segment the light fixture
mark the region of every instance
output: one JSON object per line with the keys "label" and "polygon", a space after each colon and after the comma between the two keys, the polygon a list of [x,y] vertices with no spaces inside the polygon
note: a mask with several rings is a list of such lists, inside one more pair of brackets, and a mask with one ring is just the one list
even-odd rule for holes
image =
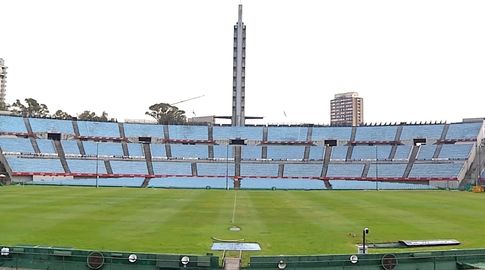
{"label": "light fixture", "polygon": [[135,254],[131,254],[130,256],[129,254],[128,261],[131,263],[133,263],[137,261],[137,255]]}
{"label": "light fixture", "polygon": [[287,266],[287,264],[282,260],[280,260],[277,265],[278,269],[282,270],[286,268]]}
{"label": "light fixture", "polygon": [[184,256],[181,258],[181,262],[184,267],[185,268],[190,261],[190,258],[188,256]]}
{"label": "light fixture", "polygon": [[351,255],[349,259],[352,264],[356,264],[358,261],[358,256],[355,255]]}
{"label": "light fixture", "polygon": [[9,256],[10,253],[10,249],[7,247],[3,247],[0,251],[0,255],[3,256]]}

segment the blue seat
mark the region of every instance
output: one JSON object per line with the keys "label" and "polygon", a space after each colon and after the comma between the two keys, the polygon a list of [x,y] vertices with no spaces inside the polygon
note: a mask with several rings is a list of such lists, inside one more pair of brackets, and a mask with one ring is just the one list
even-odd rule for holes
{"label": "blue seat", "polygon": [[306,141],[307,139],[307,132],[308,128],[306,127],[268,127],[268,141],[283,141],[287,142],[302,141]]}
{"label": "blue seat", "polygon": [[117,138],[121,137],[119,132],[119,128],[117,123],[107,122],[82,121],[81,121],[77,121],[78,126],[79,130],[81,136],[98,137],[112,137]]}
{"label": "blue seat", "polygon": [[0,115],[0,132],[22,133],[27,133],[27,129],[26,128],[22,117],[8,116]]}
{"label": "blue seat", "polygon": [[52,133],[60,133],[65,134],[72,135],[76,134],[74,132],[73,125],[71,120],[46,119],[38,118],[29,118],[29,121],[31,125],[33,133],[43,132]]}

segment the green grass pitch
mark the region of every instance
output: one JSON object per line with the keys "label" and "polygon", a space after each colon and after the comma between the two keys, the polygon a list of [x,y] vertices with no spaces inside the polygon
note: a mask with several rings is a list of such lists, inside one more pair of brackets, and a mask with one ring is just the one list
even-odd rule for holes
{"label": "green grass pitch", "polygon": [[[370,242],[383,242],[401,240],[456,239],[462,242],[461,248],[485,248],[485,238],[483,234],[485,227],[485,194],[453,191],[245,191],[106,188],[17,186],[0,186],[0,243],[9,245],[26,244],[72,247],[84,249],[169,253],[204,254],[211,251],[212,237],[223,239],[243,239],[260,243],[263,251],[251,254],[258,255],[355,253],[364,227],[370,227],[370,232],[367,238]],[[234,217],[236,225],[242,227],[240,232],[230,232],[235,194],[237,198],[236,211]]]}

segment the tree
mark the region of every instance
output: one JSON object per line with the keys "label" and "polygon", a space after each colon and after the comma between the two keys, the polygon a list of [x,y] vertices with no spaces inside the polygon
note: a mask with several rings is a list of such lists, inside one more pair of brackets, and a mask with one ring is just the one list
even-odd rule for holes
{"label": "tree", "polygon": [[150,106],[148,111],[145,114],[150,116],[156,119],[159,124],[174,124],[185,123],[186,121],[185,111],[181,110],[177,107],[166,103],[158,103]]}
{"label": "tree", "polygon": [[66,112],[65,112],[61,110],[58,110],[51,116],[57,119],[69,120],[72,119],[72,116]]}
{"label": "tree", "polygon": [[96,113],[94,112],[90,112],[92,111],[85,110],[85,111],[77,116],[77,119],[80,120],[87,120],[94,121],[96,116]]}
{"label": "tree", "polygon": [[77,118],[80,120],[97,121],[104,122],[111,121],[115,121],[115,119],[114,118],[110,118],[108,117],[108,113],[104,111],[102,112],[101,116],[97,116],[95,112],[92,112],[88,110],[85,110],[83,113],[79,114]]}
{"label": "tree", "polygon": [[9,105],[9,104],[2,102],[0,102],[0,111],[8,111],[10,106]]}
{"label": "tree", "polygon": [[10,111],[17,113],[19,113],[27,117],[44,117],[48,116],[49,112],[47,105],[43,104],[39,104],[38,101],[32,98],[26,98],[25,101],[25,106],[18,98],[10,107]]}

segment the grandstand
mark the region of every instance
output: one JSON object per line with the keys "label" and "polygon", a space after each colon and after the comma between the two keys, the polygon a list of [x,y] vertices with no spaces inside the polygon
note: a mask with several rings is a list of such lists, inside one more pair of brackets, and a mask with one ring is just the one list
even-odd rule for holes
{"label": "grandstand", "polygon": [[135,187],[250,189],[414,189],[457,188],[461,184],[472,182],[484,177],[477,155],[484,132],[484,122],[439,123],[380,125],[354,127],[304,126],[257,126],[237,127],[218,125],[161,125],[30,118],[0,115],[0,159],[7,183],[21,183],[68,185],[126,186]]}

